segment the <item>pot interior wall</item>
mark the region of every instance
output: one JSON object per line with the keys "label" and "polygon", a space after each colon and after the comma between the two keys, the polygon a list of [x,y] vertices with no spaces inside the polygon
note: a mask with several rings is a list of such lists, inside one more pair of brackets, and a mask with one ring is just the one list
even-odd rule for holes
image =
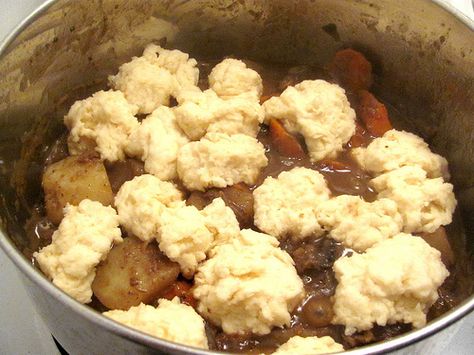
{"label": "pot interior wall", "polygon": [[140,0],[125,1],[109,0],[63,0],[56,2],[36,20],[24,29],[6,49],[0,61],[0,213],[1,227],[21,252],[29,245],[23,225],[40,197],[41,163],[52,141],[63,132],[62,118],[72,102],[106,86],[107,75],[114,73],[119,65],[139,53],[146,44],[153,41],[190,52],[196,58],[220,57],[233,55],[259,61],[324,65],[337,50],[349,46],[364,51],[375,65],[377,94],[388,102],[399,119],[396,126],[416,131],[428,140],[437,152],[448,158],[459,203],[457,230],[453,245],[466,276],[463,288],[467,296],[472,293],[474,280],[469,276],[474,268],[472,254],[474,247],[474,152],[473,144],[474,86],[474,31],[435,3],[425,0],[374,1],[360,0],[299,0],[295,1],[277,0],[268,1],[254,0],[231,1],[223,0],[162,1]]}

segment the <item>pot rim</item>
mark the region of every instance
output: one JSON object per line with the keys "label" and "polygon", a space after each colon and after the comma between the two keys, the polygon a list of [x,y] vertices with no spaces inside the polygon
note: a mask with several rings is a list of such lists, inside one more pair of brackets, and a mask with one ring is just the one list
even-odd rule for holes
{"label": "pot rim", "polygon": [[[58,288],[34,267],[16,248],[13,243],[6,235],[4,231],[0,229],[0,247],[21,272],[32,282],[43,289],[51,296],[80,316],[117,335],[125,338],[133,342],[148,346],[153,349],[170,350],[181,353],[201,355],[212,354],[229,354],[227,353],[201,349],[180,344],[157,338],[114,321],[104,316],[99,312],[75,300]],[[343,353],[346,354],[355,355],[370,354],[381,354],[400,349],[422,340],[440,331],[474,311],[474,293],[462,303],[425,326],[383,342],[358,348]],[[58,0],[47,0],[14,28],[3,40],[0,44],[0,60],[5,54],[6,50],[18,35],[50,8]],[[474,20],[469,17],[458,9],[442,0],[429,0],[455,17],[474,32]]]}

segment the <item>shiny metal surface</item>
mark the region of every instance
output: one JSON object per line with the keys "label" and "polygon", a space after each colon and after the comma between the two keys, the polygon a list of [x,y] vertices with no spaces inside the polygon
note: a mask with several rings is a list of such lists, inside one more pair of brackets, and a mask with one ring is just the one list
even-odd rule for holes
{"label": "shiny metal surface", "polygon": [[405,119],[401,124],[419,132],[433,144],[437,151],[448,158],[460,205],[460,214],[468,232],[454,242],[458,257],[466,270],[465,303],[424,328],[393,340],[350,352],[355,353],[377,353],[400,348],[424,338],[454,322],[474,308],[472,277],[474,241],[474,208],[473,204],[474,184],[473,116],[474,112],[474,26],[471,20],[438,1],[301,0],[290,2],[282,0],[270,1],[248,0],[236,1],[218,0],[178,1],[61,0],[48,2],[20,26],[0,48],[0,216],[2,233],[0,244],[22,272],[30,294],[52,331],[66,349],[81,349],[81,353],[107,353],[113,347],[115,353],[146,353],[155,349],[176,353],[190,353],[189,348],[159,340],[119,325],[69,298],[38,273],[20,252],[29,245],[22,226],[38,196],[39,163],[49,143],[61,132],[61,119],[69,104],[102,86],[107,76],[150,41],[167,42],[169,46],[185,50],[198,57],[234,55],[251,59],[298,64],[323,64],[340,48],[350,46],[363,49],[374,63],[378,80],[377,93],[395,106]]}

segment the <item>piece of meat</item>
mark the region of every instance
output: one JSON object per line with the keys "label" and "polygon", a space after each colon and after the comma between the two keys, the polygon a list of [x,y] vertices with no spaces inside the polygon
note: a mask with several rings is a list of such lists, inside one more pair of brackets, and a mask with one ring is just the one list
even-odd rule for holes
{"label": "piece of meat", "polygon": [[[221,331],[215,335],[215,350],[220,351],[225,351],[235,353],[241,352],[250,353],[250,349],[258,349],[260,354],[262,349],[258,345],[258,340],[254,339],[251,334],[227,334]],[[270,354],[272,352],[276,349],[276,346],[272,347],[274,348],[268,349]]]}
{"label": "piece of meat", "polygon": [[396,324],[392,324],[384,326],[375,326],[373,329],[373,334],[375,335],[376,341],[381,341],[385,340],[390,339],[397,336],[409,331],[413,329],[411,324],[397,323]]}
{"label": "piece of meat", "polygon": [[308,238],[302,241],[298,241],[290,239],[286,241],[282,244],[282,248],[288,252],[292,257],[295,263],[295,266],[299,274],[311,269],[320,271],[324,269],[331,268],[335,261],[342,251],[340,245],[332,239],[328,238]]}
{"label": "piece of meat", "polygon": [[196,191],[192,192],[186,201],[187,205],[192,205],[201,210],[202,209],[209,204],[216,198],[222,198],[227,206],[231,208],[235,214],[241,229],[248,228],[253,225],[253,196],[248,186],[243,183],[240,183],[235,185],[220,189],[210,189],[204,192]]}
{"label": "piece of meat", "polygon": [[365,90],[358,91],[358,105],[356,109],[357,115],[365,125],[368,132],[375,137],[381,137],[386,132],[393,128],[390,121],[385,105],[380,102],[369,92]]}
{"label": "piece of meat", "polygon": [[121,243],[114,246],[109,253],[106,260],[100,263],[97,269],[95,278],[92,284],[93,293],[102,304],[110,309],[119,309],[126,310],[141,303],[150,303],[160,296],[176,281],[180,271],[179,265],[169,260],[158,248],[157,244],[153,242],[147,244],[134,237],[128,237]]}
{"label": "piece of meat", "polygon": [[387,340],[407,332],[411,330],[412,326],[409,324],[395,323],[397,324],[391,324],[384,326],[375,325],[372,329],[356,333],[350,336],[342,335],[342,342],[345,349],[348,349],[362,346],[376,342]]}
{"label": "piece of meat", "polygon": [[350,336],[342,335],[343,341],[343,345],[345,349],[349,349],[360,346],[366,345],[372,343],[376,341],[376,339],[371,329],[366,331],[360,332],[354,334]]}
{"label": "piece of meat", "polygon": [[373,82],[372,75],[372,64],[366,59],[364,55],[357,51],[352,49],[345,49],[337,52],[329,66],[329,71],[334,78],[345,88],[354,92],[361,90],[366,90],[370,88]]}

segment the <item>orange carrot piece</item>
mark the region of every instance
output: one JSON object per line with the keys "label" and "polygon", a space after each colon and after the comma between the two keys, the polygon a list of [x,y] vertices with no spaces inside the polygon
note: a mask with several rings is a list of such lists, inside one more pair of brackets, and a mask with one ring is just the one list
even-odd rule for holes
{"label": "orange carrot piece", "polygon": [[390,122],[387,109],[386,109],[385,105],[380,102],[369,92],[365,90],[358,91],[358,97],[359,101],[357,109],[357,113],[359,117],[364,123],[369,133],[377,137],[379,137],[392,128],[391,122]]}
{"label": "orange carrot piece", "polygon": [[192,285],[185,281],[178,281],[171,286],[167,290],[163,295],[163,299],[164,298],[171,300],[175,297],[179,297],[182,303],[184,303],[195,308],[197,305],[197,300],[193,296],[191,291]]}
{"label": "orange carrot piece", "polygon": [[280,154],[287,157],[298,158],[304,158],[305,154],[303,149],[295,137],[288,133],[281,123],[275,119],[271,119],[269,124],[270,130],[270,134],[271,138],[277,149]]}
{"label": "orange carrot piece", "polygon": [[350,169],[347,165],[342,162],[337,160],[325,159],[320,162],[321,166],[328,168],[333,171],[349,170]]}
{"label": "orange carrot piece", "polygon": [[361,53],[352,49],[345,49],[337,52],[329,66],[329,71],[342,86],[355,92],[359,90],[369,89],[372,84],[372,65]]}

